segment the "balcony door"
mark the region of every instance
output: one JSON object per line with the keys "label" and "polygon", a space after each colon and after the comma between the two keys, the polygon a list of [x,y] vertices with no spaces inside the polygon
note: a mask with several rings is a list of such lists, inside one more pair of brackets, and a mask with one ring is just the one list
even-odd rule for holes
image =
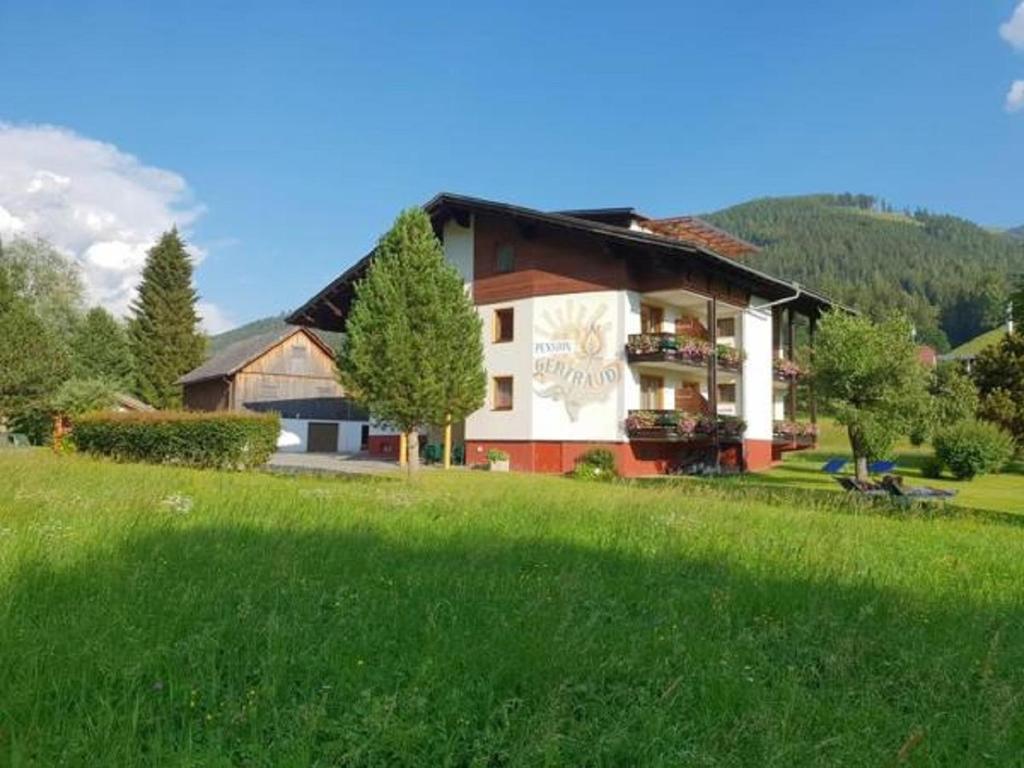
{"label": "balcony door", "polygon": [[662,326],[664,318],[664,312],[663,308],[646,304],[641,304],[640,310],[641,314],[641,333],[648,334],[656,334],[662,332]]}
{"label": "balcony door", "polygon": [[664,378],[657,376],[640,375],[640,384],[641,396],[640,401],[641,409],[646,410],[662,410],[664,407],[663,395],[664,385]]}

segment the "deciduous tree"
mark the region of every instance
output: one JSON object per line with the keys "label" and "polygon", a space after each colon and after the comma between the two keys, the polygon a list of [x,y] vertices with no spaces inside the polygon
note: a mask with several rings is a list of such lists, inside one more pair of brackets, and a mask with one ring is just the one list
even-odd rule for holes
{"label": "deciduous tree", "polygon": [[867,460],[884,456],[899,437],[908,433],[927,413],[926,374],[918,360],[909,322],[903,316],[894,316],[878,324],[863,316],[837,311],[827,314],[821,321],[815,343],[813,377],[817,394],[840,423],[846,427],[859,479],[867,480]]}

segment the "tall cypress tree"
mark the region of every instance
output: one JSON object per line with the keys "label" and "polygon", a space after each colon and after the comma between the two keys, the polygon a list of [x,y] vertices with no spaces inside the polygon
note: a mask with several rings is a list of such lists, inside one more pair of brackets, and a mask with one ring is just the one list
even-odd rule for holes
{"label": "tall cypress tree", "polygon": [[[346,324],[346,338],[339,357],[340,377],[347,389],[369,409],[372,416],[411,436],[419,426],[443,424],[446,419],[459,420],[483,404],[486,386],[482,352],[481,323],[457,271],[447,260],[425,212],[417,208],[401,213],[391,230],[380,239],[366,277],[356,285],[356,297]],[[415,440],[409,440],[410,468],[416,465]]]}
{"label": "tall cypress tree", "polygon": [[137,298],[132,305],[133,317],[130,326],[131,349],[136,368],[136,393],[145,401],[159,408],[180,407],[182,393],[177,381],[180,376],[202,363],[205,350],[205,338],[199,330],[199,318],[196,311],[197,295],[192,284],[192,261],[175,227],[162,235],[159,241],[148,253]]}

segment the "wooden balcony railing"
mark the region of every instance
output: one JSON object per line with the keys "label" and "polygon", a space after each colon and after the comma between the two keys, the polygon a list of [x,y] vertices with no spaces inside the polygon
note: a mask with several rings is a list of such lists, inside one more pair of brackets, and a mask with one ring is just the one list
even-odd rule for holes
{"label": "wooden balcony railing", "polygon": [[717,436],[720,441],[733,441],[741,439],[746,429],[746,423],[739,417],[720,415],[716,418],[703,414],[697,414],[675,410],[630,410],[625,425],[627,434],[631,439],[646,440],[696,441],[710,440]]}
{"label": "wooden balcony railing", "polygon": [[629,362],[669,361],[693,367],[706,368],[713,352],[717,351],[717,363],[719,368],[731,371],[739,371],[742,366],[744,355],[742,351],[730,346],[720,344],[714,347],[708,341],[691,336],[668,333],[643,333],[630,335],[627,340],[626,355]]}

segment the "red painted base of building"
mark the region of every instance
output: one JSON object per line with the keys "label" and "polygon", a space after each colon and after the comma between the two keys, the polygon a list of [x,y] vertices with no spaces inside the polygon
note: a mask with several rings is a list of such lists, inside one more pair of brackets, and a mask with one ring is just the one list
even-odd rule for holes
{"label": "red painted base of building", "polygon": [[[706,452],[709,448],[682,443],[656,442],[484,441],[471,441],[466,441],[466,463],[472,465],[485,464],[487,451],[493,449],[504,451],[510,458],[511,470],[518,471],[554,474],[564,474],[572,471],[579,457],[592,448],[605,448],[613,453],[619,473],[626,477],[635,477],[665,474],[688,459]],[[722,467],[755,471],[769,468],[772,463],[772,442],[747,440],[742,443],[725,444],[720,447],[719,460]]]}
{"label": "red painted base of building", "polygon": [[[683,443],[655,442],[490,441],[469,440],[465,442],[466,463],[470,465],[482,465],[487,463],[487,451],[494,449],[509,454],[511,469],[515,471],[555,474],[564,474],[572,471],[579,457],[588,450],[595,448],[605,448],[614,454],[620,475],[627,477],[635,477],[665,474],[687,459],[707,452],[708,447]],[[738,442],[720,446],[719,462],[723,467],[748,471],[760,471],[770,468],[778,459],[778,447],[770,440],[744,440],[741,446]],[[398,459],[399,437],[394,435],[382,436],[370,435],[368,449],[372,456]]]}

